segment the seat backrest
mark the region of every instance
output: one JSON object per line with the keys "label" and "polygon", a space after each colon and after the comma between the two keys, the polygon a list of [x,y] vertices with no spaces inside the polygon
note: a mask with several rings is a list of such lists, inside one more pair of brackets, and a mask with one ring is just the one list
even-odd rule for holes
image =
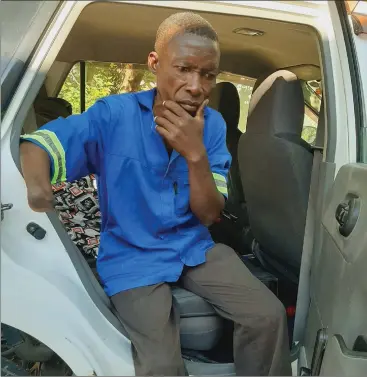
{"label": "seat backrest", "polygon": [[238,154],[242,183],[247,204],[250,225],[255,238],[258,242],[263,253],[297,274],[300,267],[307,208],[313,157],[311,147],[301,139],[304,115],[304,102],[301,84],[293,73],[284,70],[273,73],[259,85],[252,96],[249,107],[249,114],[246,131],[240,138]]}
{"label": "seat backrest", "polygon": [[234,84],[227,82],[222,82],[217,84],[213,90],[209,99],[209,105],[213,108],[221,113],[227,125],[227,131],[226,140],[228,149],[232,157],[232,162],[228,177],[228,183],[229,201],[235,203],[243,202],[243,190],[239,170],[237,154],[238,148],[238,144],[240,137],[242,134],[238,127],[240,115],[240,100],[238,92]]}
{"label": "seat backrest", "polygon": [[38,127],[40,127],[50,121],[59,118],[57,117],[62,117],[66,118],[72,114],[72,108],[71,104],[67,101],[61,98],[53,97],[48,97],[44,98],[40,98],[36,100],[34,104],[34,108],[36,115],[36,119]]}

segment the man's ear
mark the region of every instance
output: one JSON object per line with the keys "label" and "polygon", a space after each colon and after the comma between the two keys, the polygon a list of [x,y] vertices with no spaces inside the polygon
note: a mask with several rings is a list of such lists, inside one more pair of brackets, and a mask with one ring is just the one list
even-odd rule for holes
{"label": "man's ear", "polygon": [[149,53],[148,58],[148,67],[150,71],[154,74],[156,74],[159,63],[158,55],[157,52],[153,51]]}

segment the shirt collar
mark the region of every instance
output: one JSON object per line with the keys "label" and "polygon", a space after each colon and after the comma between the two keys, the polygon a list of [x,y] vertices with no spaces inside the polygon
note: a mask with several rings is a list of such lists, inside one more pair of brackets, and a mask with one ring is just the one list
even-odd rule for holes
{"label": "shirt collar", "polygon": [[[147,109],[151,111],[152,111],[155,97],[157,92],[156,88],[153,88],[153,89],[136,93],[137,98],[140,104],[141,105]],[[205,119],[208,115],[208,108],[207,106],[204,110],[204,117]]]}
{"label": "shirt collar", "polygon": [[151,110],[152,112],[153,107],[154,99],[156,95],[156,88],[153,88],[153,89],[136,93],[137,98],[140,104],[141,105],[149,110]]}

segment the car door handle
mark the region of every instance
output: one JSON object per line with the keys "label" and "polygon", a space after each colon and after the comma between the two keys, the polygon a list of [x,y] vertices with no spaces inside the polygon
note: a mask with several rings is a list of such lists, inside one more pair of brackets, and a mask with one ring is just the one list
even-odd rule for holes
{"label": "car door handle", "polygon": [[4,218],[4,211],[6,211],[12,209],[13,205],[14,204],[8,203],[10,204],[1,204],[1,222]]}
{"label": "car door handle", "polygon": [[348,237],[352,232],[355,227],[359,217],[360,211],[360,199],[355,196],[351,196],[343,202],[339,204],[336,210],[335,217],[339,225],[339,233],[345,237]]}

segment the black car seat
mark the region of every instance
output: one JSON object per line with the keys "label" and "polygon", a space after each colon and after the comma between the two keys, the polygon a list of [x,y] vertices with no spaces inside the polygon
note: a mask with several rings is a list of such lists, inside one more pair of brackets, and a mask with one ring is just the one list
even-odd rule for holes
{"label": "black car seat", "polygon": [[313,156],[311,146],[301,139],[304,115],[304,101],[300,82],[294,74],[288,71],[283,70],[274,73],[265,79],[254,92],[250,102],[246,133],[241,136],[239,144],[238,155],[243,188],[246,199],[250,225],[254,237],[258,243],[258,259],[273,272],[277,272],[296,283],[299,275],[311,176]]}
{"label": "black car seat", "polygon": [[[214,347],[222,333],[223,321],[215,312],[212,306],[202,298],[182,288],[175,286],[172,290],[175,304],[178,308],[180,313],[180,335],[182,348],[198,351],[207,351]],[[46,123],[59,117],[68,117],[71,113],[71,107],[70,103],[60,98],[49,97],[41,99],[35,101],[34,105],[38,128]]]}
{"label": "black car seat", "polygon": [[232,157],[232,162],[228,177],[228,189],[229,195],[228,202],[239,203],[243,200],[243,193],[237,156],[238,143],[242,133],[238,128],[240,113],[240,100],[238,92],[234,84],[227,82],[222,82],[217,84],[211,94],[209,104],[214,109],[221,113],[227,125],[227,132],[226,137],[227,147]]}
{"label": "black car seat", "polygon": [[222,218],[220,223],[216,224],[211,227],[211,233],[214,241],[226,244],[242,254],[243,245],[241,232],[248,223],[247,212],[240,174],[237,153],[239,140],[242,133],[238,128],[240,113],[240,99],[237,89],[234,84],[227,82],[221,82],[216,85],[211,94],[209,101],[209,106],[221,113],[226,123],[227,127],[226,141],[228,150],[232,157],[232,162],[231,167],[228,173],[228,199],[225,205],[224,215],[227,216]]}

